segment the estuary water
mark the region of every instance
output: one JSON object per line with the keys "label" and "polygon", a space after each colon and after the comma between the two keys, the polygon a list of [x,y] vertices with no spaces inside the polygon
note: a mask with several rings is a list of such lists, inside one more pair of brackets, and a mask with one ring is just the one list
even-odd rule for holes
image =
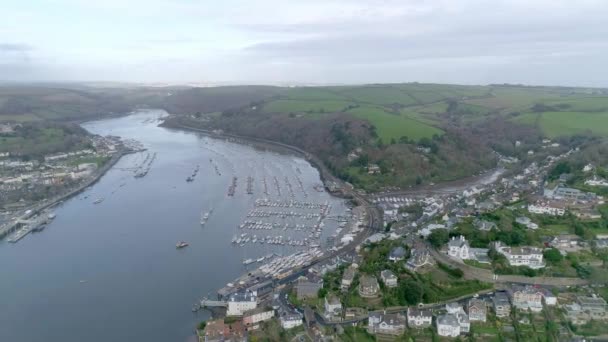
{"label": "estuary water", "polygon": [[[230,242],[244,231],[239,226],[252,210],[256,199],[267,198],[272,201],[295,201],[331,204],[331,215],[344,215],[345,203],[320,190],[319,173],[306,161],[296,156],[281,154],[194,133],[158,127],[164,111],[146,110],[123,117],[86,123],[82,126],[93,133],[135,139],[143,143],[147,151],[125,156],[92,187],[54,208],[57,218],[40,233],[32,233],[17,243],[0,242],[0,259],[2,267],[0,275],[0,341],[75,341],[133,341],[162,342],[191,340],[196,323],[209,317],[207,312],[191,313],[191,306],[203,296],[211,295],[244,272],[243,260],[275,253],[284,255],[308,248],[249,243],[241,247]],[[337,228],[334,221],[326,220],[320,243]],[[279,234],[301,240],[306,232],[277,232],[273,230],[259,235]],[[134,177],[134,173],[154,157],[148,174],[141,178]],[[227,195],[235,176],[237,181],[233,196]],[[188,248],[176,249],[177,241],[189,242]],[[199,170],[192,182],[185,181],[198,166]],[[201,225],[201,214],[211,212],[205,224]],[[247,190],[247,177],[251,177],[251,187]]]}

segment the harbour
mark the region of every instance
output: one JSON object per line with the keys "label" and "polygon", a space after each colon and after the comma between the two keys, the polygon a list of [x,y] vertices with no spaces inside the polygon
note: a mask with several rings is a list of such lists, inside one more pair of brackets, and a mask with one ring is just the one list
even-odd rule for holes
{"label": "harbour", "polygon": [[[230,282],[237,288],[243,274],[256,274],[266,281],[280,282],[332,254],[330,248],[322,255],[314,254],[326,247],[328,239],[342,229],[340,236],[350,233],[350,226],[342,227],[336,217],[343,217],[351,223],[353,217],[346,202],[313,188],[320,183],[318,171],[303,159],[197,134],[158,127],[163,111],[147,111],[124,117],[87,123],[83,126],[94,133],[115,135],[140,141],[147,150],[125,156],[95,184],[53,208],[56,217],[38,234],[25,234],[16,244],[0,241],[0,259],[19,260],[18,264],[6,263],[0,289],[6,296],[5,306],[12,309],[0,312],[0,340],[123,341],[188,341],[196,323],[209,317],[209,311],[203,310],[192,313],[192,303],[200,304],[202,297],[215,298]],[[43,325],[40,329],[28,329],[27,324],[33,320]],[[183,181],[192,175],[198,164],[199,168],[192,182]],[[55,314],[56,307],[62,307],[61,317]],[[91,301],[95,302],[95,310],[88,310]],[[104,321],[103,327],[91,323]],[[183,241],[187,246],[176,248]]]}

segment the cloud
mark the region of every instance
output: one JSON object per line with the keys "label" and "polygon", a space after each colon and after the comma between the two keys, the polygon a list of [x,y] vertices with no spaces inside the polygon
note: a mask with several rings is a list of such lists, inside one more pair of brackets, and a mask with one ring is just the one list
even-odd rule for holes
{"label": "cloud", "polygon": [[0,52],[6,52],[4,53],[11,52],[9,53],[20,52],[27,52],[33,49],[30,46],[26,44],[6,43],[0,43]]}
{"label": "cloud", "polygon": [[[266,83],[271,82],[353,82],[420,81],[465,83],[480,82],[506,82],[515,79],[523,83],[544,83],[607,85],[608,71],[604,66],[608,48],[608,26],[604,22],[608,15],[608,3],[603,0],[404,0],[262,0],[258,1],[232,0],[213,2],[170,0],[147,0],[88,2],[73,0],[53,0],[51,5],[30,6],[22,2],[13,2],[2,7],[5,20],[0,26],[0,57],[0,64],[36,64],[35,71],[51,68],[55,71],[44,75],[69,75],[73,78],[174,81]],[[20,37],[20,43],[11,42],[13,37]]]}

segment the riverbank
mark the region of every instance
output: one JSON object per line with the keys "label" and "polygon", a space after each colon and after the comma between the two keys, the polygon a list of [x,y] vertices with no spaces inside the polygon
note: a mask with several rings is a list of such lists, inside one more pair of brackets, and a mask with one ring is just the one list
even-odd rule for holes
{"label": "riverbank", "polygon": [[95,173],[92,178],[88,179],[84,183],[79,185],[75,188],[70,190],[63,194],[56,197],[28,207],[21,209],[22,215],[14,219],[9,223],[0,228],[0,239],[5,237],[15,230],[20,220],[26,220],[37,215],[43,211],[56,205],[80,193],[97,182],[124,156],[131,153],[135,153],[137,151],[128,151],[121,149],[105,164],[99,169]]}

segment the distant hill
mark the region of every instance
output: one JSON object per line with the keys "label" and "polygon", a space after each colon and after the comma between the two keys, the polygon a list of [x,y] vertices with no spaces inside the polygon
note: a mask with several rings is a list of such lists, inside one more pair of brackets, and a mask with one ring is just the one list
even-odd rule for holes
{"label": "distant hill", "polygon": [[[270,86],[178,87],[148,87],[103,85],[91,86],[62,85],[0,86],[0,121],[78,121],[125,113],[140,107],[162,108],[175,115],[167,122],[207,128],[218,128],[237,134],[271,139],[298,146],[319,156],[335,174],[365,189],[376,190],[389,186],[404,186],[455,179],[495,167],[498,153],[525,159],[528,150],[537,148],[543,138],[561,139],[567,146],[572,136],[608,137],[608,90],[562,87],[530,87],[518,85],[473,86],[408,83],[404,84],[375,84],[355,86],[278,87]],[[368,174],[367,164],[378,164],[382,174]]]}

